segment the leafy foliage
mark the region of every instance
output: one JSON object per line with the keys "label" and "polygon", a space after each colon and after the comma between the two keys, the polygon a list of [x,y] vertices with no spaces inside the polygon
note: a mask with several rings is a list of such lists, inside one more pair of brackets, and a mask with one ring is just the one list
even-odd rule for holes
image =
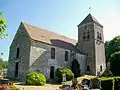
{"label": "leafy foliage", "polygon": [[62,82],[62,78],[63,70],[62,68],[58,68],[56,71],[56,73],[55,73],[58,78],[58,82]]}
{"label": "leafy foliage", "polygon": [[42,85],[46,84],[46,80],[45,76],[41,73],[33,72],[31,72],[27,74],[27,78],[26,83],[32,85]]}
{"label": "leafy foliage", "polygon": [[0,11],[0,39],[1,39],[5,38],[9,35],[5,33],[5,32],[7,28],[6,19],[4,18],[3,17],[2,13]]}
{"label": "leafy foliage", "polygon": [[110,58],[111,55],[115,52],[116,52],[120,51],[120,36],[117,36],[111,40],[108,45],[108,57]]}
{"label": "leafy foliage", "polygon": [[63,70],[63,71],[66,75],[66,80],[68,81],[73,79],[74,75],[72,71],[70,69],[66,68],[64,69]]}
{"label": "leafy foliage", "polygon": [[5,69],[9,68],[8,67],[8,61],[2,61],[4,60],[0,58],[0,70]]}
{"label": "leafy foliage", "polygon": [[66,68],[58,68],[56,71],[56,76],[60,79],[57,81],[62,82],[62,75],[65,74],[66,74],[66,80],[68,81],[73,79],[74,75],[72,71],[70,69]]}
{"label": "leafy foliage", "polygon": [[105,44],[105,48],[106,58],[107,62],[109,59],[110,63],[111,70],[113,74],[113,75],[117,76],[115,75],[120,75],[120,71],[118,70],[120,63],[119,65],[120,62],[119,57],[120,59],[119,55],[120,56],[119,52],[120,50],[120,36],[118,36],[114,37],[111,41],[106,41]]}
{"label": "leafy foliage", "polygon": [[113,74],[113,75],[118,76],[120,75],[120,69],[119,71],[120,63],[120,51],[113,53],[110,58],[110,67]]}

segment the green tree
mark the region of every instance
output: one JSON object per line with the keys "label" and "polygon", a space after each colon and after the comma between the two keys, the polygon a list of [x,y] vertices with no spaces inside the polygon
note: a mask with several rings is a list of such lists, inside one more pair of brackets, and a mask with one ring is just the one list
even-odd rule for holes
{"label": "green tree", "polygon": [[9,68],[8,67],[8,61],[4,61],[1,57],[0,59],[0,70],[5,69]]}
{"label": "green tree", "polygon": [[[5,18],[3,18],[3,13],[2,12],[0,12],[0,39],[2,39],[8,37],[8,34],[5,33],[6,29],[7,29],[7,23],[6,23],[6,19]],[[1,61],[0,61],[0,69],[2,69],[3,66],[1,66]],[[1,56],[3,56],[3,53],[0,53],[0,58],[1,58]],[[4,65],[6,67],[6,64]],[[1,60],[1,59],[0,59]],[[3,65],[3,64],[2,65]]]}
{"label": "green tree", "polygon": [[120,51],[120,36],[117,36],[114,38],[109,42],[107,50],[108,57],[109,59],[111,55],[116,52]]}
{"label": "green tree", "polygon": [[6,20],[7,19],[3,18],[3,15],[0,11],[0,39],[1,39],[5,38],[9,35],[5,33],[5,32],[7,28]]}
{"label": "green tree", "polygon": [[114,76],[120,76],[120,69],[119,71],[120,65],[120,51],[113,53],[110,57],[110,67],[112,72]]}

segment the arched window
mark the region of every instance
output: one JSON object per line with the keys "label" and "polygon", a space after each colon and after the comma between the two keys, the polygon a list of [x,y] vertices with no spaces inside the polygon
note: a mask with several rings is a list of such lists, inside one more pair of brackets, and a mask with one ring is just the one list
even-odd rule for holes
{"label": "arched window", "polygon": [[99,32],[97,32],[97,39],[99,39]]}
{"label": "arched window", "polygon": [[90,35],[87,35],[87,39],[91,38],[90,37]]}
{"label": "arched window", "polygon": [[82,34],[85,35],[85,32]]}
{"label": "arched window", "polygon": [[20,50],[18,46],[17,48],[16,55],[16,59],[19,58],[19,54]]}
{"label": "arched window", "polygon": [[100,32],[99,35],[101,41],[102,39],[101,33]]}
{"label": "arched window", "polygon": [[89,31],[86,33],[89,34]]}
{"label": "arched window", "polygon": [[86,38],[86,36],[83,36],[83,40],[87,39]]}
{"label": "arched window", "polygon": [[55,48],[51,48],[51,59],[55,59]]}
{"label": "arched window", "polygon": [[90,67],[91,66],[87,65],[87,71],[90,71]]}
{"label": "arched window", "polygon": [[65,51],[65,61],[68,61],[68,51]]}
{"label": "arched window", "polygon": [[87,26],[85,24],[85,29],[87,29]]}
{"label": "arched window", "polygon": [[102,71],[102,64],[100,67],[100,71]]}

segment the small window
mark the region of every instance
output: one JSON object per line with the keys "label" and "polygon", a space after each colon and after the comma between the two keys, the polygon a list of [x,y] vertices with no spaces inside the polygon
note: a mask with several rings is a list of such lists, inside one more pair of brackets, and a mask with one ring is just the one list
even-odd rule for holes
{"label": "small window", "polygon": [[68,51],[65,51],[65,61],[68,61]]}
{"label": "small window", "polygon": [[90,71],[90,68],[88,64],[87,67],[87,71]]}
{"label": "small window", "polygon": [[83,36],[83,40],[85,40],[86,36]]}
{"label": "small window", "polygon": [[16,59],[19,58],[19,52],[20,52],[19,48],[17,48],[16,57]]}
{"label": "small window", "polygon": [[97,32],[97,39],[99,39],[99,32]]}
{"label": "small window", "polygon": [[85,29],[87,29],[87,26],[85,26]]}
{"label": "small window", "polygon": [[88,53],[85,54],[88,56]]}
{"label": "small window", "polygon": [[102,71],[102,64],[100,67],[100,71]]}
{"label": "small window", "polygon": [[99,34],[100,38],[101,41],[102,39],[102,37],[100,32],[100,36]]}
{"label": "small window", "polygon": [[89,36],[88,34],[87,39],[89,39],[90,35]]}
{"label": "small window", "polygon": [[55,48],[51,48],[51,59],[55,59]]}
{"label": "small window", "polygon": [[85,32],[82,34],[85,35]]}

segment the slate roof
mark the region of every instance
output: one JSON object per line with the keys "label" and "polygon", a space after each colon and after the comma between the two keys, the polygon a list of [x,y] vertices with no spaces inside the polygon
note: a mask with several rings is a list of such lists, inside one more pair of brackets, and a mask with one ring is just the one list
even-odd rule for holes
{"label": "slate roof", "polygon": [[88,16],[77,26],[81,25],[86,24],[90,22],[94,22],[100,25],[101,27],[102,25],[92,16],[89,12]]}
{"label": "slate roof", "polygon": [[62,35],[60,35],[54,32],[39,28],[35,26],[30,25],[25,23],[21,23],[24,25],[25,29],[28,33],[31,39],[45,43],[56,46],[67,49],[71,50],[75,50],[78,52],[80,51],[76,49],[75,46],[77,42],[77,40],[72,39]]}

